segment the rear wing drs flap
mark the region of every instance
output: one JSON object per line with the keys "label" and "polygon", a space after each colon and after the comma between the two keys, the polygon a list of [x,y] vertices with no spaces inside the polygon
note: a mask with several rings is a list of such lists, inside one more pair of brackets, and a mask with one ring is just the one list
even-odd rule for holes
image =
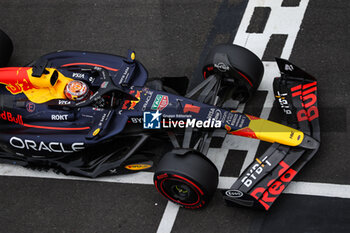
{"label": "rear wing drs flap", "polygon": [[317,80],[312,76],[293,64],[286,60],[276,58],[279,69],[281,73],[281,77],[275,78],[273,85],[275,97],[286,120],[288,126],[298,129],[317,141],[317,145],[312,150],[301,146],[295,147],[287,146],[276,143],[272,144],[264,154],[254,160],[231,187],[229,190],[223,190],[224,199],[229,206],[233,203],[245,206],[254,207],[259,207],[268,210],[277,198],[307,162],[314,156],[318,149],[320,140],[319,115],[317,104]]}

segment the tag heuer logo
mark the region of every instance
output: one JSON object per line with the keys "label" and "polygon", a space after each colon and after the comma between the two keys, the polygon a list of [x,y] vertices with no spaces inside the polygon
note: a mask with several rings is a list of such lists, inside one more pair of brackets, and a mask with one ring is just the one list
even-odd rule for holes
{"label": "tag heuer logo", "polygon": [[168,105],[169,101],[168,96],[164,95],[160,95],[158,94],[155,99],[152,105],[151,109],[153,110],[157,110],[161,111],[162,110]]}

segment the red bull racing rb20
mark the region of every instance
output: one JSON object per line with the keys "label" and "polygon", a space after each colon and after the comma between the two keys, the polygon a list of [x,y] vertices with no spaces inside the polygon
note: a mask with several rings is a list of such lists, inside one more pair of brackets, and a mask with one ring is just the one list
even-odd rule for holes
{"label": "red bull racing rb20", "polygon": [[[218,170],[206,156],[213,136],[224,138],[227,133],[261,140],[272,143],[269,149],[246,168],[230,189],[222,191],[224,199],[228,205],[237,204],[252,207],[259,207],[267,210],[300,170],[315,154],[320,144],[319,115],[317,105],[317,82],[315,78],[288,61],[281,59],[275,59],[282,75],[274,79],[273,85],[275,97],[285,121],[284,125],[236,111],[238,105],[246,102],[257,90],[264,72],[264,66],[257,56],[243,47],[223,44],[212,48],[202,68],[202,81],[187,92],[189,80],[185,77],[171,77],[149,78],[145,67],[135,59],[135,52],[130,50],[126,57],[101,53],[78,51],[60,51],[47,54],[24,66],[0,68],[0,162],[32,168],[48,168],[64,174],[94,178],[149,170],[154,171],[154,183],[157,190],[167,199],[189,209],[196,209],[206,206],[218,186]],[[12,54],[12,42],[1,30],[0,43],[0,65],[4,67]]]}

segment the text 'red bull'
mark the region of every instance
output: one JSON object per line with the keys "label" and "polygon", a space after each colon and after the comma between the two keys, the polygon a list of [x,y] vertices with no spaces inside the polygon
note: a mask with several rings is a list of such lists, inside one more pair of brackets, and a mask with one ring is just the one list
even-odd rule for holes
{"label": "text 'red bull'", "polygon": [[11,122],[18,124],[23,125],[23,121],[22,116],[18,114],[15,118],[12,114],[12,113],[4,111],[0,114],[0,119],[1,119]]}
{"label": "text 'red bull'", "polygon": [[292,97],[297,97],[299,96],[302,101],[303,101],[302,106],[304,109],[298,111],[297,116],[299,122],[304,121],[306,120],[311,121],[319,117],[319,114],[317,106],[316,108],[317,97],[315,93],[317,90],[317,82],[313,82],[303,85],[299,85],[291,88],[292,93]]}
{"label": "text 'red bull'", "polygon": [[[291,168],[290,167],[290,166],[283,161],[282,161],[278,164],[282,167],[281,168],[278,173],[279,178],[278,180],[272,179],[267,185],[267,187],[258,187],[253,190],[250,195],[259,201],[266,210],[268,210],[277,197],[279,195],[280,195],[287,185],[294,177],[297,173],[296,171]],[[262,194],[262,198],[260,198],[261,193]]]}

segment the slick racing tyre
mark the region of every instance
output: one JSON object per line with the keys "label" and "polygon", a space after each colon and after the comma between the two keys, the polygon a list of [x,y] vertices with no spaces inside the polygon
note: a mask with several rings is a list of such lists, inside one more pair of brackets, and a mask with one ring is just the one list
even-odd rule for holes
{"label": "slick racing tyre", "polygon": [[158,191],[167,199],[188,209],[197,209],[205,206],[213,196],[218,184],[218,171],[214,164],[208,159],[202,155],[192,152],[190,152],[184,155],[177,155],[171,152],[167,152],[159,163],[154,176],[154,183]]}
{"label": "slick racing tyre", "polygon": [[8,35],[0,29],[0,67],[2,67],[6,66],[10,58],[13,51],[13,45],[12,41]]}
{"label": "slick racing tyre", "polygon": [[229,85],[234,89],[232,97],[242,102],[246,102],[255,92],[261,83],[264,71],[264,67],[261,61],[254,53],[243,47],[231,44],[223,44],[214,47],[210,50],[203,67],[202,72],[204,78],[206,78],[213,74],[221,76],[224,82],[223,85]]}

